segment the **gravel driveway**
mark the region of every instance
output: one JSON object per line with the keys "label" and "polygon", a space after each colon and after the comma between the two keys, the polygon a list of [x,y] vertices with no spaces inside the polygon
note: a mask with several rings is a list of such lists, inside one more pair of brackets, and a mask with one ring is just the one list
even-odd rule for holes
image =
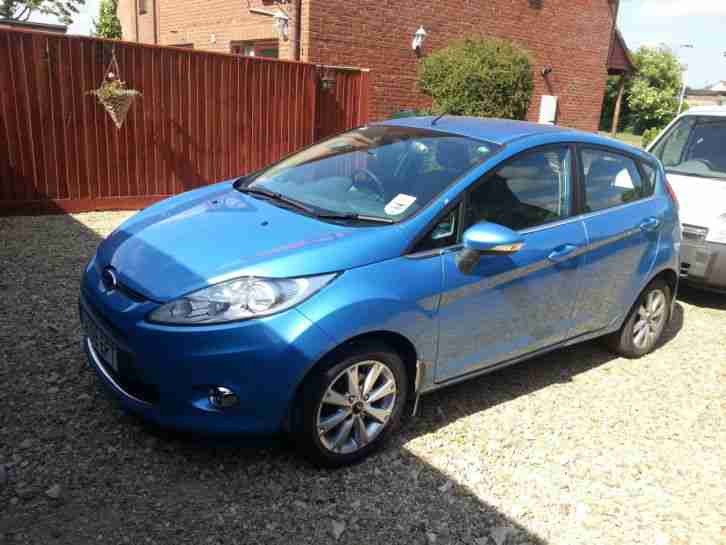
{"label": "gravel driveway", "polygon": [[388,544],[404,543],[502,545],[525,543],[590,544],[725,544],[726,534],[726,297],[685,290],[664,346],[639,362],[615,358],[594,342],[567,349],[425,397],[420,414],[383,453],[355,467],[331,472],[312,469],[285,444],[263,446],[231,441],[214,443],[151,429],[120,413],[111,402],[96,396],[95,379],[79,349],[77,302],[79,274],[100,239],[131,213],[96,213],[71,216],[0,218],[0,543],[47,544],[187,543]]}

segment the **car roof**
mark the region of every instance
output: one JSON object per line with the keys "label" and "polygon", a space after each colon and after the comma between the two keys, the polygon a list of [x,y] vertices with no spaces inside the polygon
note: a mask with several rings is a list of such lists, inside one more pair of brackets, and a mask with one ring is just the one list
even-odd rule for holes
{"label": "car roof", "polygon": [[433,116],[400,118],[386,121],[381,124],[431,129],[489,141],[501,145],[523,137],[559,132],[563,133],[569,131],[558,126],[505,119],[485,118],[444,115],[432,127],[432,122],[437,118]]}
{"label": "car roof", "polygon": [[679,116],[681,117],[696,115],[703,115],[721,117],[726,117],[726,106],[703,106],[691,108]]}
{"label": "car roof", "polygon": [[597,145],[602,145],[618,149],[653,160],[653,156],[641,149],[629,145],[617,140],[594,133],[553,125],[505,119],[470,117],[444,115],[432,128],[431,123],[437,118],[432,116],[420,117],[410,117],[388,120],[377,124],[430,129],[487,141],[501,145],[506,145],[516,140],[535,139],[545,136],[557,136],[557,140],[578,142]]}

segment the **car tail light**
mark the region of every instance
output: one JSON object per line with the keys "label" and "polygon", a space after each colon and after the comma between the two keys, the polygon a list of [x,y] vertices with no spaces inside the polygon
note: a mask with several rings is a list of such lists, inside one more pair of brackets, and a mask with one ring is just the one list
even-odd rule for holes
{"label": "car tail light", "polygon": [[668,193],[674,203],[676,207],[676,209],[679,209],[679,202],[675,192],[669,182],[667,178],[664,178],[665,182],[665,186]]}

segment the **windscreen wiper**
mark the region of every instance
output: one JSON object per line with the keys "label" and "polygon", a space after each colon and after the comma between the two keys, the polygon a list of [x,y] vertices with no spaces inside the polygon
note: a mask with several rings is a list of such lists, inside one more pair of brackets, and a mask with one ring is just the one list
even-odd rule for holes
{"label": "windscreen wiper", "polygon": [[239,186],[234,189],[243,193],[259,196],[282,203],[312,215],[317,216],[318,214],[314,209],[297,200],[288,197],[278,192],[271,191],[263,188],[244,186]]}
{"label": "windscreen wiper", "polygon": [[311,207],[301,202],[286,196],[280,193],[271,191],[267,189],[257,187],[241,186],[237,186],[236,190],[244,193],[258,196],[283,203],[320,219],[343,220],[348,220],[390,224],[395,223],[392,219],[373,216],[362,215],[354,213],[338,214],[336,213],[318,212]]}
{"label": "windscreen wiper", "polygon": [[375,216],[363,215],[355,213],[335,214],[337,213],[319,213],[315,216],[321,219],[342,220],[349,220],[367,222],[376,223],[391,224],[395,223],[393,219]]}

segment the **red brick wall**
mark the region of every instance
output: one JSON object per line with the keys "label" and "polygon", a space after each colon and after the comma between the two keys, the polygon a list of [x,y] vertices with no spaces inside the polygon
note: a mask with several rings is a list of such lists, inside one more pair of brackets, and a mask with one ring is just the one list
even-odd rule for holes
{"label": "red brick wall", "polygon": [[[120,0],[118,10],[125,40],[154,43],[154,33],[153,6],[156,2],[158,16],[157,27],[159,45],[193,44],[196,49],[229,53],[232,42],[277,39],[273,29],[272,17],[250,13],[250,7],[275,12],[276,5],[270,0],[146,0],[149,7],[148,14],[138,16],[139,28],[138,41],[136,35],[136,17],[135,12],[138,8],[137,0]],[[291,41],[279,40],[280,58],[291,59],[294,55]],[[294,18],[294,11],[292,3],[281,6]],[[294,20],[291,19],[291,39],[294,32]]]}
{"label": "red brick wall", "polygon": [[155,33],[158,29],[155,28],[155,19],[154,14],[155,0],[146,0],[147,11],[143,14],[139,13],[139,0],[119,0],[117,11],[122,27],[123,40],[130,41],[136,41],[144,43],[156,43]]}
{"label": "red brick wall", "polygon": [[[424,55],[444,46],[453,39],[472,36],[494,36],[517,41],[530,51],[535,69],[535,92],[528,116],[530,120],[538,120],[541,94],[553,94],[560,97],[558,124],[589,130],[597,130],[607,74],[606,67],[613,22],[608,0],[429,0],[425,2],[382,0],[360,0],[342,3],[325,0],[310,0],[309,45],[305,58],[313,62],[366,67],[372,69],[373,89],[372,115],[375,120],[398,110],[428,105],[426,98],[416,88],[417,58],[411,47],[414,32],[422,25],[429,34],[423,49]],[[539,74],[544,65],[553,66],[553,71],[547,81]]]}
{"label": "red brick wall", "polygon": [[[613,23],[608,0],[430,0],[423,2],[408,0],[357,0],[343,3],[326,0],[302,0],[302,60],[325,64],[371,68],[373,85],[372,113],[375,120],[399,110],[428,106],[428,100],[416,88],[418,59],[410,46],[414,33],[422,24],[429,34],[423,49],[424,55],[446,45],[453,39],[471,36],[494,36],[517,41],[530,51],[535,72],[535,90],[528,118],[537,121],[541,94],[554,94],[560,98],[558,123],[588,130],[597,130],[607,74],[606,68]],[[230,52],[230,42],[275,38],[271,18],[249,13],[249,7],[275,10],[273,0],[156,0],[159,15],[158,24],[159,43],[167,45],[192,43],[196,49]],[[280,58],[294,59],[296,1],[282,4],[290,16],[290,41],[279,40]],[[121,0],[119,7],[125,38],[133,40],[134,6],[138,0]],[[140,17],[140,41],[153,42],[153,19],[151,14]],[[554,67],[547,81],[539,74],[545,65]],[[147,0],[151,8],[155,0]]]}

